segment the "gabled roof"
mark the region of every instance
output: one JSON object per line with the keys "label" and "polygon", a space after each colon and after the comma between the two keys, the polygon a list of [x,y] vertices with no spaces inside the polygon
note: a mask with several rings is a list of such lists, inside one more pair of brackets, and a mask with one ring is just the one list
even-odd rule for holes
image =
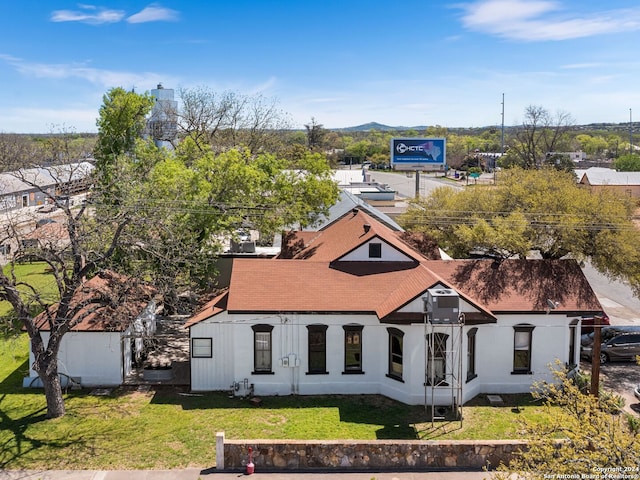
{"label": "gabled roof", "polygon": [[404,232],[395,231],[375,219],[360,209],[354,209],[325,229],[317,232],[290,232],[285,236],[283,245],[285,245],[283,253],[279,258],[292,258],[298,260],[305,260],[327,262],[338,261],[347,254],[371,240],[376,238],[385,242],[403,253],[410,259],[420,261],[424,259],[423,255],[411,248],[401,239],[405,236]]}
{"label": "gabled roof", "polygon": [[330,207],[327,216],[323,216],[318,220],[314,226],[314,231],[319,230],[323,230],[327,228],[332,224],[351,212],[355,208],[363,211],[393,230],[398,231],[403,231],[402,227],[390,217],[374,207],[370,205],[355,195],[345,190],[341,189],[338,201]]}
{"label": "gabled roof", "polygon": [[613,186],[623,186],[640,185],[640,172],[619,172],[612,169],[597,167],[592,167],[584,171],[578,182],[580,183],[590,185],[599,185],[604,186],[608,185]]}
{"label": "gabled roof", "polygon": [[[71,300],[70,317],[77,323],[72,327],[71,331],[124,331],[131,324],[150,302],[155,294],[155,289],[123,275],[110,271],[102,271],[76,289]],[[34,320],[40,330],[49,331],[50,327],[49,321],[55,319],[58,311],[59,304],[55,303],[38,315]]]}
{"label": "gabled roof", "polygon": [[[558,305],[553,312],[568,315],[599,312],[603,309],[575,260],[507,260],[500,262],[492,260],[429,260],[399,238],[400,232],[392,231],[363,212],[355,210],[323,231],[293,237],[306,244],[293,258],[262,259],[235,259],[233,265],[229,291],[209,304],[188,322],[189,327],[227,309],[229,313],[373,313],[382,321],[413,321],[420,315],[403,308],[426,294],[427,290],[438,285],[454,289],[466,303],[477,308],[475,321],[495,321],[497,313],[523,314],[546,312],[551,301]],[[344,261],[358,257],[345,255],[374,238],[382,239],[414,261]]]}

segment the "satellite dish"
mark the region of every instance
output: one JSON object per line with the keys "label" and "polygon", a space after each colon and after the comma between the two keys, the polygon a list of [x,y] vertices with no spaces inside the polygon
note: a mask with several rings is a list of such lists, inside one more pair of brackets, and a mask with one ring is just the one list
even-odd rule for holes
{"label": "satellite dish", "polygon": [[556,302],[550,299],[547,299],[547,305],[549,309],[554,310],[559,306],[559,302]]}

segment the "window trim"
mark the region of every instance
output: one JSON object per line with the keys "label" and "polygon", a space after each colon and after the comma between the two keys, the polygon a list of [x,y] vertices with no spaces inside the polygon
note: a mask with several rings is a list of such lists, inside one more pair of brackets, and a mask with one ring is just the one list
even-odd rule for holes
{"label": "window trim", "polygon": [[[329,374],[326,367],[327,353],[327,332],[328,326],[321,324],[315,324],[311,325],[307,325],[307,344],[308,352],[307,370],[306,375],[316,375]],[[311,342],[311,333],[322,333],[324,346],[323,353],[323,365],[322,369],[311,369],[311,357],[313,352]],[[315,350],[316,352],[320,352],[320,350]]]}
{"label": "window trim", "polygon": [[[273,340],[272,336],[273,325],[263,324],[258,324],[251,327],[254,333],[253,344],[254,368],[252,374],[258,375],[273,374]],[[269,369],[257,369],[256,340],[257,340],[256,335],[258,333],[269,333]]]}
{"label": "window trim", "polygon": [[[403,376],[404,343],[403,339],[405,332],[395,327],[387,327],[389,341],[388,346],[388,370],[387,377],[400,382],[404,383]],[[393,371],[393,361],[394,357],[393,348],[393,342],[394,338],[399,339],[400,351],[399,358],[400,372],[399,374]],[[394,355],[398,357],[398,354]]]}
{"label": "window trim", "polygon": [[[351,324],[349,325],[343,325],[344,335],[344,367],[343,374],[364,374],[363,368],[362,347],[363,342],[362,339],[362,334],[364,326],[356,324]],[[359,351],[356,355],[359,355],[359,368],[347,368],[347,349],[349,334],[351,333],[358,333],[359,335],[358,339]]]}
{"label": "window trim", "polygon": [[[531,367],[532,359],[532,354],[533,332],[535,326],[527,324],[513,326],[514,332],[513,357],[513,361],[512,365],[513,369],[511,373],[517,375],[529,375],[533,374]],[[527,350],[527,367],[516,367],[516,352]],[[518,333],[528,333],[528,344],[526,349],[522,348],[516,348],[516,338]]]}
{"label": "window trim", "polygon": [[[213,358],[213,352],[212,337],[191,337],[191,358]],[[207,349],[209,354],[196,354],[196,349]],[[205,345],[197,346],[195,345],[196,341],[202,341],[206,341]]]}
{"label": "window trim", "polygon": [[578,326],[579,320],[575,319],[570,323],[569,328],[569,332],[570,336],[569,341],[569,357],[567,365],[572,370],[577,364],[576,359],[576,355],[579,344],[576,337],[578,330]]}
{"label": "window trim", "polygon": [[475,327],[470,329],[467,333],[467,372],[466,381],[467,383],[476,378],[478,375],[476,371],[476,335],[478,331],[478,327]]}

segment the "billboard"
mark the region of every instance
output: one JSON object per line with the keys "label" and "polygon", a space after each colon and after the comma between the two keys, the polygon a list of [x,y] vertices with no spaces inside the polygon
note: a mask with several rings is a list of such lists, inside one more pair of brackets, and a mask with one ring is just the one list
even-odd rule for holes
{"label": "billboard", "polygon": [[392,167],[396,170],[406,170],[441,171],[445,170],[446,160],[446,138],[393,138],[391,141],[391,161]]}

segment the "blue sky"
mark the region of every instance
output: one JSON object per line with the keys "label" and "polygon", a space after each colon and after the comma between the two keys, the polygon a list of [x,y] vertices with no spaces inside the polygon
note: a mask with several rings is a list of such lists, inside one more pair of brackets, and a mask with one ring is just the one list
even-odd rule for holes
{"label": "blue sky", "polygon": [[95,122],[104,92],[116,85],[141,92],[151,90],[160,82],[167,88],[207,87],[211,90],[263,95],[277,100],[280,108],[289,114],[293,126],[300,128],[313,117],[327,128],[347,127],[373,121],[395,126],[436,125],[451,127],[476,127],[501,124],[502,93],[505,97],[505,125],[520,124],[528,104],[570,113],[576,123],[629,122],[630,108],[640,121],[640,7],[638,0],[472,0],[468,1],[384,0],[228,0],[194,1],[164,0],[160,2],[103,0],[98,4],[51,0],[4,0],[0,8],[0,133],[51,132],[62,127],[80,132],[96,131]]}

